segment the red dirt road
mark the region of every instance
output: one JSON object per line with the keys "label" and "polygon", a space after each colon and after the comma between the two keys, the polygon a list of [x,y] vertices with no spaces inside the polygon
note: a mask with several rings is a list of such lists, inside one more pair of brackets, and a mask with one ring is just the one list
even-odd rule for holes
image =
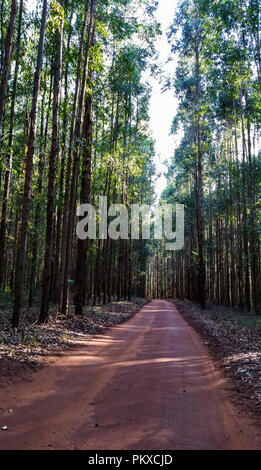
{"label": "red dirt road", "polygon": [[[254,449],[261,448],[260,436],[247,417],[228,401],[228,384],[219,372],[215,370],[213,363],[197,334],[187,325],[173,305],[163,301],[154,301],[145,307],[127,323],[107,331],[105,335],[84,341],[81,347],[67,352],[33,376],[32,381],[10,387],[0,392],[0,428],[8,424],[8,431],[0,431],[0,449],[80,449],[103,450],[165,450]],[[11,407],[14,413],[7,413]]]}

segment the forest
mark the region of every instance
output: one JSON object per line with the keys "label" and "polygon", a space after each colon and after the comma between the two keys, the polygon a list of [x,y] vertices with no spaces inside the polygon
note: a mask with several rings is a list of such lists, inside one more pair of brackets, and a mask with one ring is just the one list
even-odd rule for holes
{"label": "forest", "polygon": [[44,322],[48,319],[50,302],[58,306],[64,315],[68,312],[70,281],[73,286],[76,313],[81,314],[86,301],[109,302],[112,298],[145,297],[145,279],[146,249],[142,244],[114,243],[110,240],[94,242],[77,241],[75,231],[76,207],[81,202],[97,204],[99,195],[106,195],[108,200],[121,203],[150,202],[153,198],[153,144],[148,127],[148,107],[150,92],[148,85],[142,78],[142,72],[148,67],[155,73],[153,40],[160,30],[153,18],[153,2],[132,2],[124,1],[89,1],[77,2],[77,12],[73,1],[37,4],[37,10],[33,12],[26,8],[23,1],[2,2],[0,122],[1,132],[1,233],[0,237],[1,271],[0,283],[2,292],[10,294],[14,300],[12,325],[18,327],[23,304],[33,305],[35,298],[41,298],[39,321]]}
{"label": "forest", "polygon": [[[260,161],[261,60],[260,41],[260,6],[258,0],[214,2],[206,0],[182,1],[167,35],[177,62],[175,75],[162,78],[153,44],[160,33],[160,27],[153,15],[158,3],[148,0],[82,1],[77,3],[77,12],[73,1],[38,2],[35,10],[23,1],[3,1],[1,5],[1,75],[0,100],[1,157],[0,166],[1,212],[0,247],[1,257],[0,284],[3,295],[14,300],[12,326],[18,326],[23,305],[40,301],[39,322],[48,320],[50,304],[56,305],[65,316],[71,301],[76,313],[82,315],[84,305],[109,302],[133,297],[184,298],[198,301],[204,306],[207,301],[232,306],[238,306],[261,314],[260,203],[261,172]],[[161,202],[184,203],[186,211],[186,243],[183,251],[171,253],[147,241],[76,240],[76,207],[81,203],[98,204],[99,195],[107,196],[109,202],[127,204],[152,204],[155,200],[153,184],[155,172],[154,158],[154,143],[149,130],[150,85],[144,78],[145,70],[161,79],[163,89],[172,88],[179,99],[179,110],[173,121],[171,133],[181,132],[183,137],[167,170],[168,186],[161,198]]]}
{"label": "forest", "polygon": [[[0,100],[1,157],[0,166],[1,212],[0,247],[1,257],[0,284],[3,297],[13,302],[12,326],[18,327],[23,306],[40,303],[39,322],[48,320],[50,305],[55,305],[66,316],[70,303],[75,306],[75,315],[82,315],[84,306],[90,303],[110,303],[112,299],[149,298],[184,298],[200,302],[203,306],[208,302],[241,307],[260,315],[261,301],[260,206],[261,169],[260,162],[261,59],[260,42],[260,6],[258,0],[213,2],[206,0],[182,1],[168,33],[173,58],[178,62],[173,76],[162,77],[154,44],[161,31],[153,15],[158,3],[150,0],[80,1],[64,1],[38,2],[34,10],[22,0],[3,1],[1,5],[1,75]],[[143,75],[146,70],[161,80],[163,90],[171,88],[179,99],[178,113],[173,118],[172,133],[182,133],[182,140],[166,170],[168,185],[161,197],[161,202],[185,204],[186,247],[179,252],[167,253],[159,244],[142,240],[78,240],[76,236],[76,208],[82,203],[98,204],[99,195],[107,196],[109,203],[136,204],[155,203],[154,182],[154,142],[150,135],[149,120],[150,85]]]}
{"label": "forest", "polygon": [[[101,449],[260,450],[261,376],[261,56],[260,0],[0,0],[0,449]],[[159,150],[155,130],[156,121],[161,133],[169,110],[159,106],[153,116],[152,103],[157,93],[160,101],[166,95],[175,101],[167,134],[171,140],[170,156]],[[157,233],[155,217],[150,218],[146,230],[139,213],[144,208],[168,213],[168,229],[179,243],[166,243],[166,219]],[[134,215],[133,208],[139,209],[135,229],[131,218],[123,230],[119,214]],[[184,246],[180,246],[178,214],[181,206],[184,210]],[[83,237],[78,234],[88,215]],[[163,44],[168,53],[167,61],[163,56]],[[159,181],[166,184],[159,194]]]}
{"label": "forest", "polygon": [[179,108],[171,129],[173,133],[182,132],[182,140],[168,169],[168,186],[162,196],[162,202],[183,203],[186,209],[186,243],[183,251],[167,254],[157,246],[149,265],[149,294],[153,297],[189,299],[198,302],[204,307],[209,302],[242,309],[260,315],[261,311],[260,217],[261,213],[260,196],[261,182],[260,149],[261,89],[260,9],[259,1],[216,1],[183,1],[169,32],[169,39],[172,45],[172,53],[178,55],[177,73],[166,81],[165,87],[173,87],[179,99]]}

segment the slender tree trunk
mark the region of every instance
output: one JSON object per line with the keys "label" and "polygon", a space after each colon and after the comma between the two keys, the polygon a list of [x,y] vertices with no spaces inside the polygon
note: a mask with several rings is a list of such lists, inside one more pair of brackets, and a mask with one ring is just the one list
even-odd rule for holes
{"label": "slender tree trunk", "polygon": [[[18,27],[16,47],[16,61],[14,75],[12,98],[11,106],[10,119],[9,136],[8,151],[8,155],[6,163],[7,169],[5,173],[5,178],[3,196],[2,209],[0,231],[0,253],[3,254],[1,262],[5,261],[4,260],[5,248],[5,240],[7,220],[8,203],[10,186],[10,181],[12,169],[13,154],[14,132],[15,110],[18,77],[20,62],[21,29],[22,24],[23,4],[23,0],[21,0],[20,5]],[[0,266],[0,287],[2,283],[2,270]]]}
{"label": "slender tree trunk", "polygon": [[22,217],[18,239],[18,246],[16,266],[15,287],[15,299],[12,322],[13,327],[18,327],[19,325],[23,293],[26,256],[27,233],[28,229],[29,211],[33,164],[33,159],[35,146],[37,118],[38,100],[43,59],[44,45],[46,27],[47,13],[47,0],[43,0],[43,4],[41,26],[40,36],[38,48],[38,53],[36,70],[34,80],[34,86],[30,119],[30,125],[28,147],[26,158],[25,178],[24,185],[24,191],[22,203]]}
{"label": "slender tree trunk", "polygon": [[89,0],[87,0],[85,6],[85,12],[80,42],[77,68],[75,90],[74,95],[74,99],[71,122],[70,131],[69,146],[66,176],[64,196],[63,215],[62,231],[61,252],[61,258],[59,274],[58,303],[60,310],[62,310],[63,291],[64,285],[66,261],[66,252],[67,236],[68,220],[69,198],[72,161],[73,144],[75,131],[75,127],[80,86],[82,63],[82,59],[84,43],[86,32],[89,7]]}
{"label": "slender tree trunk", "polygon": [[[68,36],[67,47],[67,56],[68,58],[66,62],[64,84],[64,92],[63,115],[63,126],[61,148],[62,148],[61,161],[60,175],[59,182],[59,202],[57,212],[57,227],[56,246],[55,263],[54,286],[54,296],[53,300],[59,303],[60,267],[61,244],[62,226],[62,220],[63,214],[62,205],[64,197],[64,190],[65,168],[66,147],[67,135],[68,115],[68,111],[69,85],[68,81],[69,77],[69,56],[71,41],[71,29]],[[70,19],[70,26],[72,22],[73,10]]]}
{"label": "slender tree trunk", "polygon": [[8,80],[13,43],[15,24],[16,13],[17,13],[18,0],[12,0],[10,18],[6,36],[5,44],[4,57],[3,63],[1,80],[0,87],[0,137],[2,137],[2,129],[4,116],[5,112],[6,94],[7,92]]}
{"label": "slender tree trunk", "polygon": [[[91,191],[91,181],[92,159],[92,100],[93,102],[92,93],[92,85],[91,85],[93,77],[92,69],[92,65],[90,62],[89,81],[89,90],[86,98],[85,109],[85,115],[83,127],[83,159],[81,179],[81,191],[80,200],[81,204],[85,204],[90,203]],[[76,284],[75,307],[75,311],[76,315],[83,315],[83,308],[85,304],[86,296],[87,259],[87,252],[88,240],[84,240],[78,239],[77,245],[76,272]]]}
{"label": "slender tree trunk", "polygon": [[199,46],[199,33],[197,33],[195,50],[196,60],[196,95],[197,109],[198,117],[196,123],[197,156],[197,220],[198,242],[199,255],[198,270],[198,278],[199,298],[202,308],[205,308],[206,296],[206,274],[205,270],[204,247],[204,218],[203,195],[203,175],[202,160],[203,156],[202,151],[201,136],[200,97],[200,69]]}
{"label": "slender tree trunk", "polygon": [[[79,155],[80,148],[78,144],[74,152],[74,157],[70,193],[70,200],[68,221],[67,228],[66,258],[65,262],[62,311],[63,315],[67,315],[69,303],[69,281],[68,277],[71,271],[72,257],[72,252],[73,230],[75,218],[75,212],[77,188],[78,177]],[[94,23],[96,7],[96,0],[91,0],[91,7],[88,37],[86,45],[84,66],[83,68],[81,90],[79,95],[78,112],[75,129],[76,130],[75,137],[75,142],[78,143],[82,133],[82,122],[83,108],[86,90],[90,49],[94,33]]]}
{"label": "slender tree trunk", "polygon": [[244,272],[245,290],[244,288],[245,294],[245,305],[248,311],[252,310],[251,309],[251,304],[250,281],[249,258],[249,251],[248,228],[247,203],[247,189],[244,188],[247,183],[247,179],[248,177],[246,169],[246,145],[245,132],[244,117],[243,115],[241,120],[242,130],[242,134],[243,156],[243,170],[242,181],[243,191],[242,196],[243,214],[242,218],[243,228],[243,239],[244,261]]}
{"label": "slender tree trunk", "polygon": [[30,308],[32,306],[35,286],[38,259],[39,229],[41,217],[41,199],[42,193],[44,172],[46,156],[47,142],[48,135],[49,121],[51,106],[53,82],[53,75],[51,72],[51,77],[48,102],[46,115],[45,130],[44,127],[44,121],[45,101],[46,89],[44,90],[42,102],[41,132],[41,143],[43,139],[40,149],[39,172],[37,184],[36,196],[37,200],[34,217],[34,228],[33,226],[34,233],[32,251],[32,260],[31,273],[28,304]]}
{"label": "slender tree trunk", "polygon": [[3,31],[4,23],[4,17],[3,19],[4,14],[4,10],[5,0],[1,0],[0,9],[0,75],[2,71],[4,52],[4,35]]}
{"label": "slender tree trunk", "polygon": [[[52,254],[54,230],[55,195],[55,185],[56,163],[59,150],[59,121],[60,95],[62,71],[63,45],[63,27],[64,21],[62,17],[56,33],[56,45],[57,49],[56,64],[54,76],[53,114],[52,123],[52,140],[49,163],[48,185],[46,223],[45,259],[44,261],[43,282],[41,309],[39,321],[41,324],[48,319],[49,311],[50,285],[52,261]],[[63,9],[63,0],[60,0],[60,5]]]}

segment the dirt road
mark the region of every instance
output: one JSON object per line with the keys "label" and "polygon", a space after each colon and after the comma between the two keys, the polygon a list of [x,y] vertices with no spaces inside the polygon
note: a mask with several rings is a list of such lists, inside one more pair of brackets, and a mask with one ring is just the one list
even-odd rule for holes
{"label": "dirt road", "polygon": [[[83,346],[66,353],[33,377],[32,381],[8,388],[0,393],[0,428],[8,424],[8,431],[0,431],[0,449],[48,449],[137,450],[248,449],[261,448],[258,432],[244,415],[228,401],[229,385],[215,368],[211,359],[197,335],[185,322],[172,304],[164,301],[154,301],[145,307],[127,323],[108,331],[106,335],[83,342]],[[11,407],[13,413],[7,413]]]}

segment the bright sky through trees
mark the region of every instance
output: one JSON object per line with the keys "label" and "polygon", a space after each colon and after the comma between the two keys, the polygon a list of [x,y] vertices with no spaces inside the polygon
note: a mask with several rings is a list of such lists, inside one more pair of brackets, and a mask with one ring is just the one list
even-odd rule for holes
{"label": "bright sky through trees", "polygon": [[[163,173],[167,170],[164,164],[164,160],[168,160],[174,155],[174,150],[178,143],[175,137],[169,135],[172,121],[177,109],[177,100],[174,96],[173,88],[162,93],[162,85],[156,80],[150,78],[150,83],[152,87],[152,95],[150,108],[151,128],[156,144],[155,148],[157,153],[155,160],[157,171],[161,176],[156,180],[155,189],[159,197],[165,188],[167,183]],[[173,19],[176,8],[179,0],[159,0],[158,9],[156,13],[157,20],[161,23],[162,35],[157,42],[157,49],[159,53],[159,57],[164,73],[174,76],[175,62],[173,61],[167,63],[167,60],[170,55],[170,45],[167,38],[166,33]]]}

